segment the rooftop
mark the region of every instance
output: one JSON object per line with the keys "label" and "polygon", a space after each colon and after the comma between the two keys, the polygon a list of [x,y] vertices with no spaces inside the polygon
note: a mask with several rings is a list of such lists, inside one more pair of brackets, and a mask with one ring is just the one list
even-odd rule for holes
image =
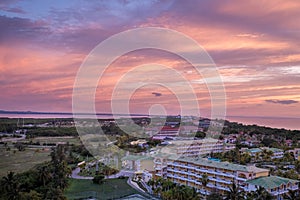
{"label": "rooftop", "polygon": [[202,157],[194,158],[187,158],[185,157],[177,158],[173,157],[175,156],[171,156],[168,158],[173,160],[173,158],[175,158],[173,161],[183,161],[193,163],[199,165],[222,169],[225,169],[234,171],[253,172],[257,173],[262,172],[267,172],[270,170],[266,169],[258,168],[258,167],[251,165],[253,166],[249,166],[243,165],[235,164],[227,162],[221,162],[205,159],[207,158],[200,158]]}
{"label": "rooftop", "polygon": [[291,179],[275,176],[269,176],[265,177],[261,177],[256,179],[248,180],[247,183],[249,183],[249,184],[263,187],[267,189],[273,189],[278,187],[283,184],[291,183],[295,183],[299,182],[299,181]]}
{"label": "rooftop", "polygon": [[148,156],[142,155],[129,155],[127,156],[126,156],[121,159],[122,161],[127,160],[135,161],[140,160],[153,160],[153,158]]}

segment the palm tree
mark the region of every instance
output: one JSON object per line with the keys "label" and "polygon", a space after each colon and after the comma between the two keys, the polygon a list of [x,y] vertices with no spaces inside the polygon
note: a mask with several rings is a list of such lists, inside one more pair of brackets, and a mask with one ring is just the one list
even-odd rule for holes
{"label": "palm tree", "polygon": [[163,180],[162,187],[162,191],[167,191],[173,188],[174,187],[174,183],[169,180],[165,180],[164,182]]}
{"label": "palm tree", "polygon": [[273,154],[273,152],[271,151],[267,151],[269,150],[265,149],[261,152],[263,160],[264,161],[270,161]]}
{"label": "palm tree", "polygon": [[151,188],[153,191],[154,187],[155,181],[152,179],[150,179],[147,183]]}
{"label": "palm tree", "polygon": [[175,198],[173,199],[181,200],[185,200],[186,193],[185,192],[185,187],[184,185],[180,185],[176,187],[174,192],[174,196]]}
{"label": "palm tree", "polygon": [[210,193],[212,194],[208,195],[206,199],[209,200],[222,200],[223,199],[221,195],[217,193]]}
{"label": "palm tree", "polygon": [[264,188],[260,186],[258,187],[256,187],[256,191],[254,192],[255,196],[255,199],[258,200],[271,200],[275,198]]}
{"label": "palm tree", "polygon": [[5,195],[8,199],[12,199],[13,200],[18,199],[19,195],[19,183],[17,178],[14,172],[9,172],[6,176],[2,178],[1,187],[1,191],[2,189]]}
{"label": "palm tree", "polygon": [[244,199],[244,197],[243,192],[239,191],[239,189],[237,185],[233,182],[232,186],[229,189],[229,191],[226,191],[226,195],[225,199],[228,200],[240,200]]}
{"label": "palm tree", "polygon": [[205,188],[209,181],[207,174],[203,174],[200,181],[201,181],[201,183],[205,192],[205,197],[206,195],[206,189]]}
{"label": "palm tree", "polygon": [[43,166],[39,168],[38,167],[38,172],[40,181],[43,183],[43,187],[44,186],[46,185],[46,181],[47,182],[50,180],[51,176],[50,172],[48,171],[47,166]]}
{"label": "palm tree", "polygon": [[292,191],[294,190],[289,190],[287,194],[284,194],[284,199],[289,200],[300,200],[300,196],[299,196],[297,191],[296,190]]}

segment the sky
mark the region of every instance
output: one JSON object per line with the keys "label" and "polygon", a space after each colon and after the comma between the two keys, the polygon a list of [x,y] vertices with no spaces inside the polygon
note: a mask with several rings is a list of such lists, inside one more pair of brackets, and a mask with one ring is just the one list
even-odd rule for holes
{"label": "sky", "polygon": [[[278,0],[269,1],[265,0],[219,1],[147,0],[143,1],[135,0],[106,1],[64,0],[60,1],[42,0],[0,0],[0,110],[72,112],[72,92],[77,73],[84,60],[97,45],[113,35],[133,28],[150,27],[168,28],[184,34],[199,43],[211,57],[223,81],[226,93],[226,113],[230,116],[266,116],[299,117],[300,103],[300,1]],[[212,107],[210,92],[203,77],[196,74],[190,63],[174,54],[153,49],[146,49],[128,53],[115,60],[107,69],[99,81],[95,95],[97,112],[111,112],[111,98],[121,102],[129,96],[125,94],[112,96],[114,89],[119,82],[126,85],[144,81],[145,77],[157,82],[162,81],[176,83],[180,80],[171,75],[168,69],[172,69],[181,74],[194,88],[195,99],[185,99],[185,101],[198,102],[201,115],[210,115]],[[157,108],[168,114],[179,114],[181,107],[177,92],[188,96],[188,91],[183,90],[173,91],[159,84],[149,84],[138,89],[130,96],[130,113],[148,113]],[[137,67],[149,63],[158,63],[168,67],[159,69],[154,66],[141,68],[126,78],[126,74]],[[182,44],[182,51],[193,51]],[[191,111],[197,109],[191,106],[186,109]]]}

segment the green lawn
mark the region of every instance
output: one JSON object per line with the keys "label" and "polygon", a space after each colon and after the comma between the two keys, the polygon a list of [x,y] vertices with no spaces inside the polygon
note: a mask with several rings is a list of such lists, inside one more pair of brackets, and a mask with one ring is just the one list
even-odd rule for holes
{"label": "green lawn", "polygon": [[80,140],[79,137],[67,136],[64,136],[60,137],[38,137],[30,139],[26,139],[25,141],[27,142],[31,141],[35,143],[35,142],[39,142],[41,145],[45,143],[47,144],[48,143],[55,143],[55,144],[60,142],[64,142],[68,143],[67,142],[71,144],[79,145],[80,144]]}
{"label": "green lawn", "polygon": [[[27,149],[24,151],[19,151],[13,148],[9,151],[5,151],[7,150],[2,146],[0,148],[0,177],[7,175],[8,171],[13,171],[17,173],[19,172],[23,172],[28,170],[36,165],[50,160],[50,150],[39,150]],[[16,150],[15,152],[14,154],[14,150]]]}
{"label": "green lawn", "polygon": [[104,183],[100,185],[96,184],[93,184],[92,180],[88,180],[70,179],[70,185],[64,194],[68,197],[67,198],[71,200],[85,198],[92,197],[103,200],[110,199],[116,199],[130,195],[134,194],[138,194],[139,192],[132,188],[127,184],[127,179],[107,179]]}

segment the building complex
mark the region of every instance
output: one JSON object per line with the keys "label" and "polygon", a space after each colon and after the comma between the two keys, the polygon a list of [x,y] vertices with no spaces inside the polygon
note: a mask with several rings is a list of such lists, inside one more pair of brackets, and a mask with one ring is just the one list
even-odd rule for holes
{"label": "building complex", "polygon": [[[157,154],[154,159],[155,172],[154,177],[157,178],[159,177],[171,180],[172,182],[196,188],[199,193],[207,194],[216,191],[222,194],[229,190],[232,184],[233,183],[237,184],[240,190],[249,191],[255,190],[256,187],[261,186],[265,188],[269,192],[280,200],[283,198],[283,194],[288,192],[288,190],[298,190],[298,181],[275,176],[270,176],[268,169],[259,168],[254,166],[249,166],[234,164],[226,162],[219,162],[198,157],[198,158],[172,156],[165,154]],[[208,179],[207,184],[202,183],[202,177],[205,175]]]}

